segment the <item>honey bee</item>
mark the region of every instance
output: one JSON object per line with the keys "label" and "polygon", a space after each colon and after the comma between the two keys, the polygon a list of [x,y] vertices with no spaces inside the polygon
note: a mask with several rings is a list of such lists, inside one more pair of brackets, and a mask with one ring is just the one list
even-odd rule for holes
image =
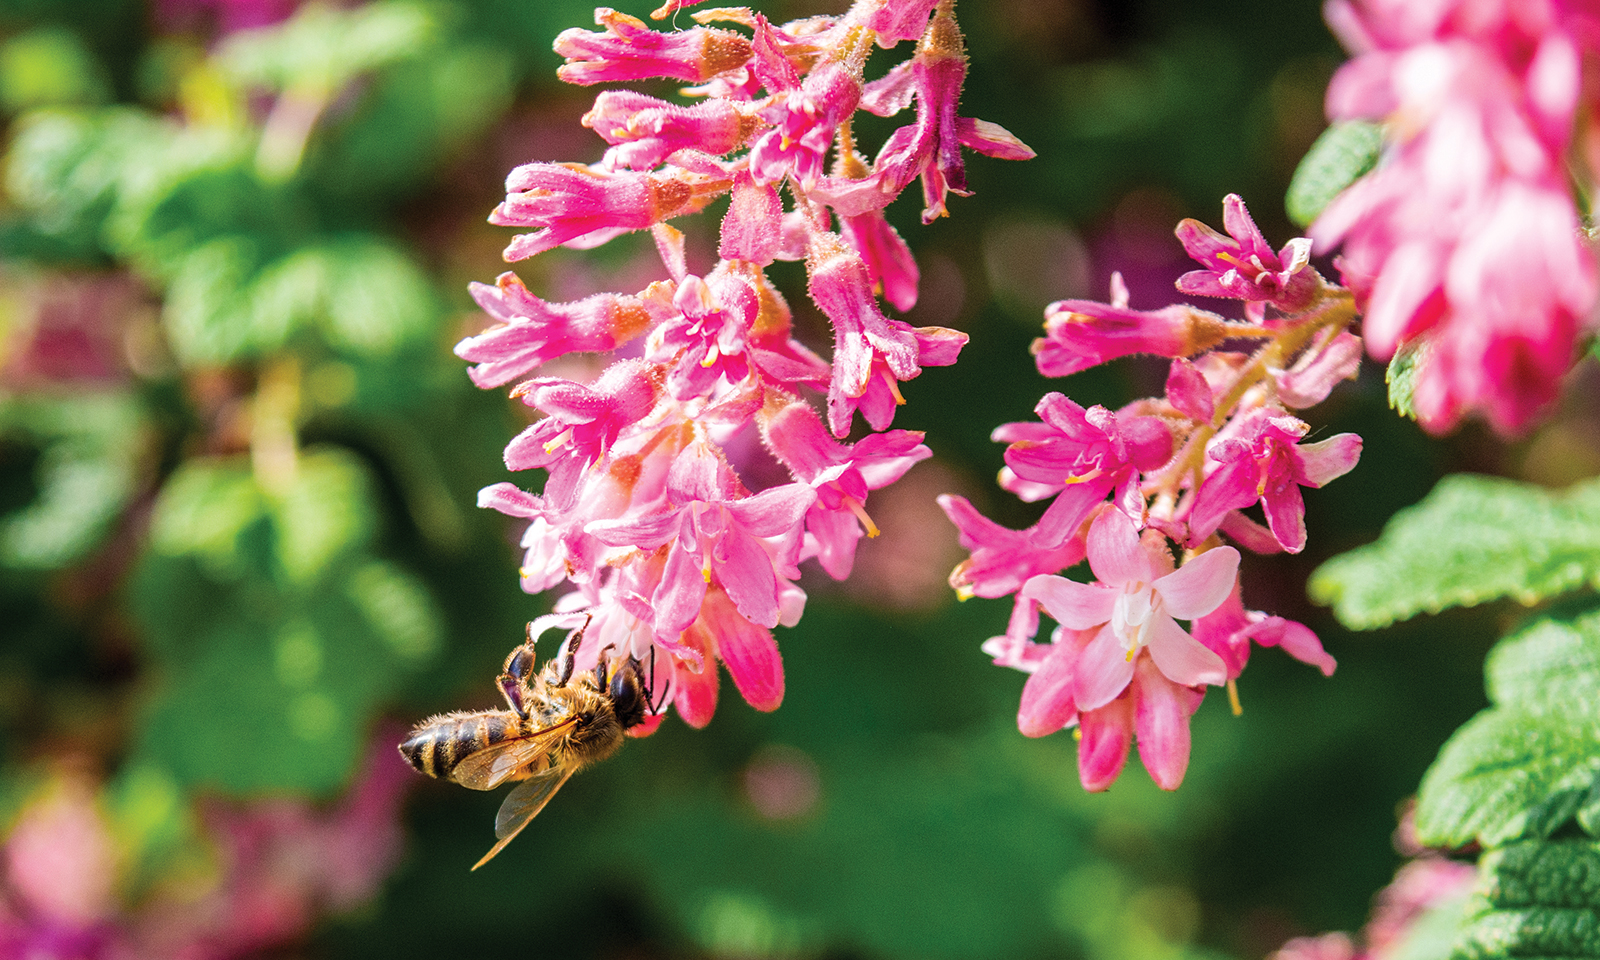
{"label": "honey bee", "polygon": [[640,661],[632,657],[609,664],[603,654],[595,670],[574,674],[575,657],[586,623],[566,639],[564,650],[535,677],[534,624],[529,624],[527,641],[510,653],[496,684],[509,709],[451,712],[419,722],[398,750],[417,771],[477,790],[491,790],[509,781],[521,781],[507,796],[496,816],[497,843],[471,868],[476,870],[495,856],[522,831],[575,772],[610,756],[623,744],[624,732],[655,713]]}

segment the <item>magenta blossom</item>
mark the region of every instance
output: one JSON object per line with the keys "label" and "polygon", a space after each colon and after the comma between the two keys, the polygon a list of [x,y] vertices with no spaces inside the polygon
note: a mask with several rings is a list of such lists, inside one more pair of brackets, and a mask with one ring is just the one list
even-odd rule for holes
{"label": "magenta blossom", "polygon": [[702,27],[667,33],[652,31],[643,21],[609,8],[596,8],[595,21],[604,31],[598,33],[575,28],[564,31],[554,41],[555,52],[570,61],[558,69],[558,76],[565,82],[584,85],[662,77],[697,83],[742,65],[750,58],[750,42],[733,31]]}
{"label": "magenta blossom", "polygon": [[762,421],[762,434],[770,449],[798,479],[811,485],[818,496],[806,514],[807,539],[801,557],[816,556],[825,571],[839,581],[848,578],[853,563],[856,545],[862,535],[876,537],[879,532],[864,509],[869,491],[891,485],[916,463],[933,455],[921,442],[923,433],[903,430],[868,435],[852,445],[834,441],[811,406],[798,401],[788,403]]}
{"label": "magenta blossom", "polygon": [[1318,487],[1348,472],[1358,461],[1363,442],[1359,436],[1348,432],[1311,444],[1299,444],[1310,427],[1296,418],[1263,409],[1243,418],[1231,436],[1219,435],[1208,452],[1211,459],[1221,464],[1204,479],[1189,514],[1189,543],[1196,546],[1219,527],[1228,511],[1243,509],[1261,501],[1272,534],[1289,553],[1299,553],[1305,546],[1304,504],[1300,486]]}
{"label": "magenta blossom", "polygon": [[1271,249],[1237,194],[1229,194],[1224,200],[1224,221],[1227,237],[1195,219],[1185,219],[1177,226],[1177,236],[1190,256],[1207,268],[1185,274],[1177,280],[1177,288],[1186,294],[1230,298],[1270,305],[1289,315],[1308,309],[1320,296],[1321,278],[1309,264],[1312,241],[1306,238],[1291,239],[1277,254]]}
{"label": "magenta blossom", "polygon": [[620,235],[699,210],[732,187],[730,176],[675,168],[659,174],[597,168],[574,163],[536,163],[516,167],[506,180],[507,197],[488,217],[492,224],[541,228],[534,232],[515,236],[503,253],[508,262],[525,259],[565,244],[590,248]]}
{"label": "magenta blossom", "polygon": [[1031,348],[1041,375],[1052,377],[1066,376],[1117,358],[1140,353],[1168,357],[1188,357],[1219,344],[1229,335],[1226,322],[1221,316],[1185,305],[1174,305],[1154,311],[1136,311],[1123,305],[1084,300],[1066,300],[1053,303],[1046,308],[1045,337],[1035,340]]}
{"label": "magenta blossom", "polygon": [[521,383],[512,394],[547,414],[546,418],[523,431],[504,450],[508,469],[521,470],[548,466],[559,459],[571,457],[586,465],[600,460],[608,452],[624,428],[642,419],[654,409],[660,390],[658,369],[633,360],[614,363],[591,386],[556,378],[540,378]]}
{"label": "magenta blossom", "polygon": [[1257,611],[1246,610],[1242,604],[1240,584],[1236,582],[1226,600],[1212,612],[1195,620],[1192,626],[1194,637],[1222,657],[1226,665],[1230,682],[1240,675],[1249,658],[1251,642],[1267,647],[1278,647],[1298,660],[1316,667],[1327,677],[1333,674],[1337,663],[1325,650],[1314,632],[1303,624]]}
{"label": "magenta blossom", "polygon": [[1002,475],[1002,485],[1013,487],[1012,478],[1027,485],[1030,500],[1054,493],[1056,497],[1038,523],[1040,537],[1055,544],[1072,535],[1097,504],[1110,493],[1122,511],[1142,524],[1146,507],[1139,485],[1140,471],[1158,469],[1172,455],[1171,431],[1158,418],[1143,416],[1120,416],[1098,405],[1086,410],[1061,394],[1052,392],[1043,397],[1035,409],[1043,424],[1009,424],[995,430],[996,441],[1012,441],[1004,456],[1011,476]]}
{"label": "magenta blossom", "polygon": [[[720,583],[744,618],[766,628],[779,622],[779,573],[790,574],[799,544],[795,531],[816,495],[808,485],[797,483],[785,484],[752,496],[740,496],[736,479],[721,456],[704,443],[696,443],[675,459],[668,480],[669,506],[642,517],[589,522],[585,530],[605,544],[653,549],[668,546],[666,566],[653,600],[656,633],[671,637],[686,629],[698,615],[708,584]],[[792,546],[762,540],[769,537],[793,540]]]}
{"label": "magenta blossom", "polygon": [[[1098,583],[1084,584],[1054,575],[1035,576],[1021,589],[1022,596],[1036,600],[1068,631],[1092,631],[1071,663],[1050,664],[1050,673],[1035,682],[1054,691],[1054,701],[1035,701],[1036,713],[1065,716],[1062,698],[1070,697],[1085,730],[1079,762],[1094,761],[1083,770],[1086,789],[1104,789],[1122,765],[1112,745],[1127,745],[1120,734],[1137,729],[1141,755],[1156,782],[1165,789],[1176,789],[1186,768],[1189,750],[1188,719],[1194,700],[1183,688],[1222,684],[1228,679],[1225,661],[1177,625],[1176,619],[1195,619],[1210,613],[1223,603],[1233,585],[1239,561],[1238,552],[1225,546],[1203,553],[1176,570],[1162,540],[1152,533],[1142,538],[1124,514],[1104,509],[1088,530],[1087,556]],[[1097,714],[1131,689],[1124,704]]]}
{"label": "magenta blossom", "polygon": [[596,99],[594,106],[582,119],[584,126],[594,129],[612,148],[606,152],[605,163],[611,167],[638,170],[652,170],[680,149],[693,149],[716,155],[725,154],[739,146],[755,127],[754,119],[746,115],[732,102],[720,99],[685,107],[632,91],[603,91]]}

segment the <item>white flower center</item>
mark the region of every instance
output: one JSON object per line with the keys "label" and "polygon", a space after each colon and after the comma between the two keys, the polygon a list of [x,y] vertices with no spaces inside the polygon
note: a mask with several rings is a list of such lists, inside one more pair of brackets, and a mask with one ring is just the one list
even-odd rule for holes
{"label": "white flower center", "polygon": [[1116,598],[1113,609],[1111,624],[1115,635],[1121,639],[1127,650],[1127,658],[1130,662],[1140,649],[1148,643],[1150,632],[1162,605],[1162,600],[1149,583],[1135,581],[1125,584],[1123,593]]}

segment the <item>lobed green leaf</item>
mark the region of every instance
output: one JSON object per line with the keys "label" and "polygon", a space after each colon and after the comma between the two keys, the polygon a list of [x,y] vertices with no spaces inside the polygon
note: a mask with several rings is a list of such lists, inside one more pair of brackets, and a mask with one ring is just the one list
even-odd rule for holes
{"label": "lobed green leaf", "polygon": [[1600,843],[1575,839],[1552,842],[1527,840],[1486,854],[1480,864],[1480,883],[1453,955],[1454,960],[1488,960],[1505,957],[1600,957]]}
{"label": "lobed green leaf", "polygon": [[1308,227],[1335,197],[1376,165],[1382,147],[1382,126],[1362,121],[1345,121],[1333,124],[1318,137],[1295,170],[1286,195],[1285,208],[1291,221],[1302,227]]}
{"label": "lobed green leaf", "polygon": [[1371,629],[1419,614],[1509,597],[1527,605],[1587,585],[1600,585],[1600,480],[1585,481],[1561,493],[1498,478],[1463,474],[1445,477],[1423,501],[1394,515],[1377,541],[1331,559],[1315,571],[1307,588],[1315,601],[1332,605],[1340,622],[1353,629]]}
{"label": "lobed green leaf", "polygon": [[1489,688],[1496,705],[1476,716],[1453,735],[1421,782],[1416,817],[1418,836],[1426,843],[1458,847],[1474,841],[1490,847],[1525,837],[1548,837],[1576,818],[1580,826],[1595,832],[1600,803],[1600,690],[1600,609],[1567,620],[1543,619],[1502,642],[1490,656]]}

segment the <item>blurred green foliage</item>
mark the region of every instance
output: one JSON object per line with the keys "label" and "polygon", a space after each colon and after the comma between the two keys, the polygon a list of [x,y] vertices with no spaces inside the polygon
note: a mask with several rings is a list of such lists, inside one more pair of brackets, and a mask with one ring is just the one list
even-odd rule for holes
{"label": "blurred green foliage", "polygon": [[[15,0],[0,6],[0,107],[8,120],[0,284],[20,291],[0,317],[4,370],[21,368],[53,318],[26,278],[137,277],[143,302],[105,319],[129,359],[121,376],[5,389],[0,406],[0,779],[9,812],[40,762],[84,755],[110,773],[107,810],[138,886],[194,864],[197,802],[213,796],[333,795],[347,783],[377,721],[493,704],[492,674],[543,601],[517,591],[515,530],[471,508],[477,488],[506,478],[499,451],[520,425],[502,397],[472,390],[449,344],[477,327],[464,282],[493,279],[505,233],[482,226],[510,166],[530,159],[593,160],[602,145],[576,123],[592,96],[554,83],[551,39],[594,18],[587,0],[445,0],[310,6],[280,29],[223,39],[173,28],[138,0]],[[813,581],[805,620],[780,634],[789,692],[779,712],[755,715],[731,692],[707,731],[674,722],[572,782],[520,842],[477,875],[465,871],[490,844],[497,797],[419,780],[410,815],[411,853],[373,905],[317,927],[305,951],[320,956],[1065,957],[1140,960],[1262,955],[1297,933],[1357,925],[1398,860],[1388,841],[1395,812],[1451,730],[1483,705],[1478,665],[1495,631],[1491,613],[1453,613],[1373,637],[1348,635],[1301,595],[1308,572],[1329,553],[1361,543],[1453,466],[1509,470],[1514,462],[1473,436],[1435,444],[1387,412],[1381,379],[1370,370],[1317,412],[1368,437],[1360,470],[1309,499],[1309,553],[1252,561],[1245,602],[1311,623],[1341,664],[1333,680],[1264,652],[1242,680],[1243,717],[1213,697],[1195,718],[1195,757],[1182,791],[1164,795],[1134,768],[1105,796],[1080,791],[1070,734],[1030,742],[1014,729],[1021,675],[993,669],[976,647],[1004,624],[1005,605],[947,599],[900,613]],[[953,482],[1005,523],[1026,525],[1030,509],[994,489],[996,423],[1024,419],[1046,389],[1114,405],[1148,389],[1153,372],[1133,361],[1052,383],[1037,376],[1026,352],[1049,298],[1102,295],[1109,269],[1158,274],[1179,216],[1216,221],[1222,195],[1240,191],[1275,244],[1294,234],[1279,206],[1295,166],[1321,129],[1320,92],[1339,56],[1314,4],[963,0],[971,63],[962,112],[1001,123],[1040,152],[1026,165],[969,158],[970,199],[924,230],[911,200],[889,212],[924,264],[924,303],[907,319],[962,327],[974,336],[960,363],[911,382],[897,426],[923,430]],[[565,300],[625,263],[562,251],[518,267],[536,293]],[[750,781],[768,763],[814,779],[815,804],[788,818],[759,812]],[[991,249],[1017,225],[1034,273],[1003,277]],[[818,4],[761,4],[775,22],[817,11]]]}

